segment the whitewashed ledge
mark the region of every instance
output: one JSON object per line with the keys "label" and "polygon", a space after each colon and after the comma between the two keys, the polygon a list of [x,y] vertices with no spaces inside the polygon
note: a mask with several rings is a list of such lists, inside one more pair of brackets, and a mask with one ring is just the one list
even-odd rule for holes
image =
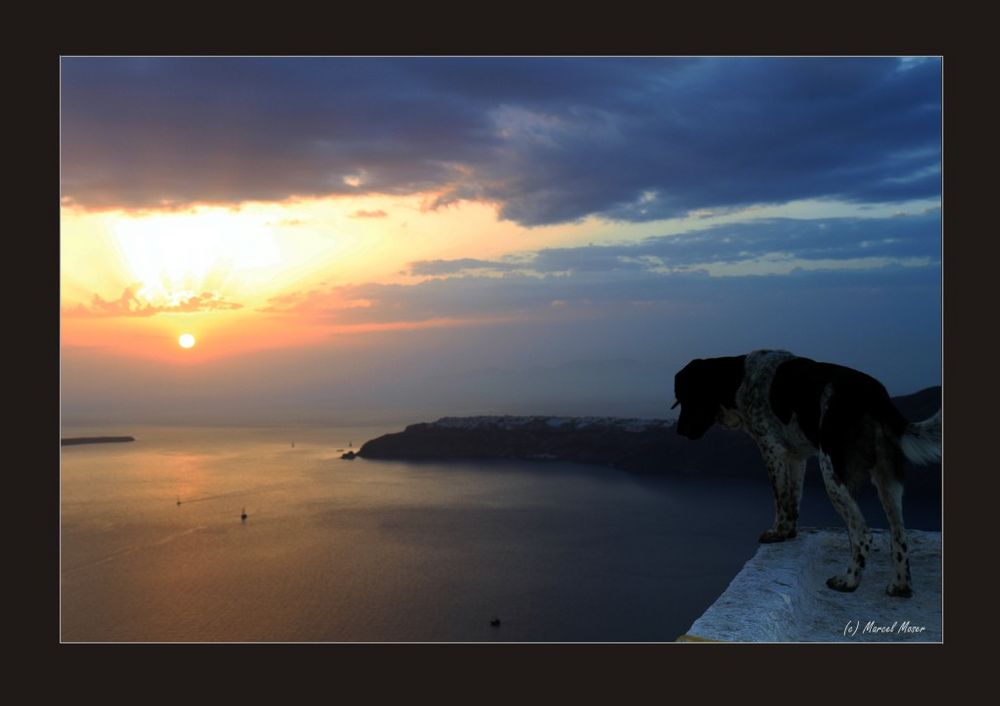
{"label": "whitewashed ledge", "polygon": [[909,598],[891,598],[884,592],[892,573],[888,532],[874,529],[873,547],[860,587],[853,593],[836,592],[825,585],[827,578],[845,571],[849,561],[849,544],[845,529],[802,528],[795,540],[761,545],[724,592],[678,641],[688,642],[941,642],[941,533],[907,530],[914,594]]}

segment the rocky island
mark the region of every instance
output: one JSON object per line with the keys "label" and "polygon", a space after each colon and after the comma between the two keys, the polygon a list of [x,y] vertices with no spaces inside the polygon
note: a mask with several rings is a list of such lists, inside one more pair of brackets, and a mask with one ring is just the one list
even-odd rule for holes
{"label": "rocky island", "polygon": [[699,449],[675,434],[672,421],[589,417],[481,416],[477,417],[445,417],[434,422],[409,425],[404,431],[379,437],[364,444],[357,454],[363,458],[374,459],[434,460],[447,459],[511,459],[568,461],[610,466],[638,473],[657,473],[668,467],[694,473],[709,467],[720,468],[744,467],[759,457],[759,452],[747,436],[715,428],[705,437],[709,442]]}
{"label": "rocky island", "polygon": [[131,436],[102,436],[100,437],[74,437],[61,439],[61,446],[109,443],[122,443],[135,441],[135,438]]}

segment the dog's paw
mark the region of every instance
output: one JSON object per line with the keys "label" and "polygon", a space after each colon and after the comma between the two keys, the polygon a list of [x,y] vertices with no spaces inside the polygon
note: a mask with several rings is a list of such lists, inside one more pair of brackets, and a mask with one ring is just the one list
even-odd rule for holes
{"label": "dog's paw", "polygon": [[894,584],[889,584],[886,589],[887,595],[894,597],[902,597],[907,598],[912,597],[912,588],[909,586],[898,586]]}
{"label": "dog's paw", "polygon": [[775,543],[785,541],[785,535],[774,530],[768,529],[759,536],[759,543]]}
{"label": "dog's paw", "polygon": [[759,536],[759,543],[772,543],[781,542],[796,537],[796,532],[794,529],[789,531],[784,531],[772,529],[768,529]]}
{"label": "dog's paw", "polygon": [[833,576],[827,580],[826,585],[832,589],[841,592],[852,592],[856,590],[858,586],[858,582],[852,583],[848,582],[843,576]]}

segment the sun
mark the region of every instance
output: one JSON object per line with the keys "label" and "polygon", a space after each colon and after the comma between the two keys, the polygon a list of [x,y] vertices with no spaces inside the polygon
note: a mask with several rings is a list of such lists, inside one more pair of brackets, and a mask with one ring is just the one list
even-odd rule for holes
{"label": "sun", "polygon": [[178,340],[179,344],[182,348],[189,349],[195,345],[196,341],[194,335],[187,333],[185,333],[180,336]]}

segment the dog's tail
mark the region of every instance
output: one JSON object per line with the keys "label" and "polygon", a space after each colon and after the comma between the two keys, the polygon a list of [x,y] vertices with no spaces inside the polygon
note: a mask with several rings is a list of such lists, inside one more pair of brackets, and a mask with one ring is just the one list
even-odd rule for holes
{"label": "dog's tail", "polygon": [[916,464],[929,464],[941,459],[942,420],[940,409],[935,415],[921,422],[908,423],[900,440],[900,446],[907,459]]}

